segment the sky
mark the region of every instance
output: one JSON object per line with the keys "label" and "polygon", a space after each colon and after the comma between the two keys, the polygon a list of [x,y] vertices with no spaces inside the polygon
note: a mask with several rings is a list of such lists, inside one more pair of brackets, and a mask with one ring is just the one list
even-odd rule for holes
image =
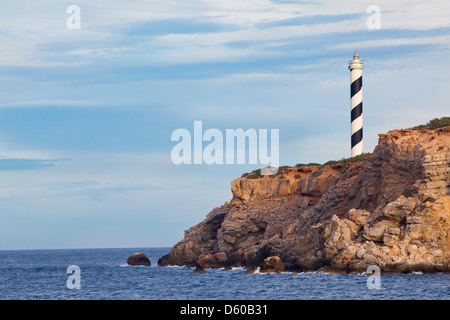
{"label": "sky", "polygon": [[[202,121],[203,129],[279,129],[280,165],[335,160],[350,156],[350,80],[348,63],[356,49],[364,62],[364,152],[372,152],[378,141],[378,134],[422,124],[435,117],[450,116],[450,3],[444,0],[356,1],[235,0],[95,1],[0,1],[0,249],[106,248],[172,246],[183,238],[185,230],[203,220],[208,212],[232,198],[230,182],[244,173],[262,167],[248,164],[176,165],[171,161],[172,132],[181,127],[193,132],[194,121]],[[368,9],[373,4],[380,9],[379,29],[369,28],[367,22],[373,15]],[[67,10],[72,4],[79,7],[80,28],[67,28],[73,13]]]}

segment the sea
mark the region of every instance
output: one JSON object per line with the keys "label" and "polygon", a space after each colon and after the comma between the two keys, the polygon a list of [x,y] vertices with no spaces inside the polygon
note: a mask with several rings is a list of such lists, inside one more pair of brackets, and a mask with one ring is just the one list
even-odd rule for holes
{"label": "sea", "polygon": [[[450,274],[393,274],[381,275],[378,282],[369,279],[370,275],[358,274],[349,275],[312,272],[295,274],[287,272],[277,274],[247,273],[244,268],[222,269],[206,269],[206,273],[195,273],[192,268],[179,266],[161,267],[157,265],[157,259],[170,252],[170,248],[109,248],[105,249],[12,250],[0,251],[0,299],[5,300],[450,300]],[[144,251],[150,259],[152,266],[128,266],[126,260],[132,253]]]}

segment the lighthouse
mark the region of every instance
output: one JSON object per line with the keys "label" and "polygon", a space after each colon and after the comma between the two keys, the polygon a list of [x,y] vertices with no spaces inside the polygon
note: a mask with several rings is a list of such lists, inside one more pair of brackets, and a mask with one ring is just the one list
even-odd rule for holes
{"label": "lighthouse", "polygon": [[364,61],[360,60],[357,52],[355,50],[355,54],[353,56],[353,60],[348,61],[349,65],[351,84],[351,149],[351,153],[352,157],[359,155],[363,153],[363,109],[362,94],[363,90],[362,81],[362,73]]}

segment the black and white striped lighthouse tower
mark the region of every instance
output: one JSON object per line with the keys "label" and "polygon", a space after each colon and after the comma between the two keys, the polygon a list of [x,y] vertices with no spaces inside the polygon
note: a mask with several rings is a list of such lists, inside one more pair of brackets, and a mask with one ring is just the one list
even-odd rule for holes
{"label": "black and white striped lighthouse tower", "polygon": [[348,67],[350,71],[351,81],[351,151],[352,157],[359,155],[363,153],[363,102],[362,95],[363,91],[362,80],[362,73],[364,61],[359,60],[359,56],[356,50],[352,60],[349,61],[349,65]]}

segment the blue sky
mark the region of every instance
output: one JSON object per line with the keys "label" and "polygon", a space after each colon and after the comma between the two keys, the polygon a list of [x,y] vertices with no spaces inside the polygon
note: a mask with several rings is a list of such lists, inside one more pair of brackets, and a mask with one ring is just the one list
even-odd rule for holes
{"label": "blue sky", "polygon": [[[350,114],[348,61],[356,48],[364,62],[364,151],[373,151],[380,133],[423,123],[435,117],[448,116],[450,108],[450,61],[450,5],[445,1],[273,1],[94,1],[42,1],[0,1],[0,249],[171,246],[183,238],[183,231],[202,220],[211,209],[231,199],[230,181],[257,167],[253,165],[173,165],[169,156],[175,143],[170,140],[171,133],[178,128],[193,130],[193,121],[202,120],[204,129],[280,129],[280,164],[292,165],[302,162],[321,162],[350,156]],[[81,30],[70,30],[66,27],[67,7],[74,4],[81,8]],[[369,30],[366,25],[368,5],[381,7],[381,30]]]}

